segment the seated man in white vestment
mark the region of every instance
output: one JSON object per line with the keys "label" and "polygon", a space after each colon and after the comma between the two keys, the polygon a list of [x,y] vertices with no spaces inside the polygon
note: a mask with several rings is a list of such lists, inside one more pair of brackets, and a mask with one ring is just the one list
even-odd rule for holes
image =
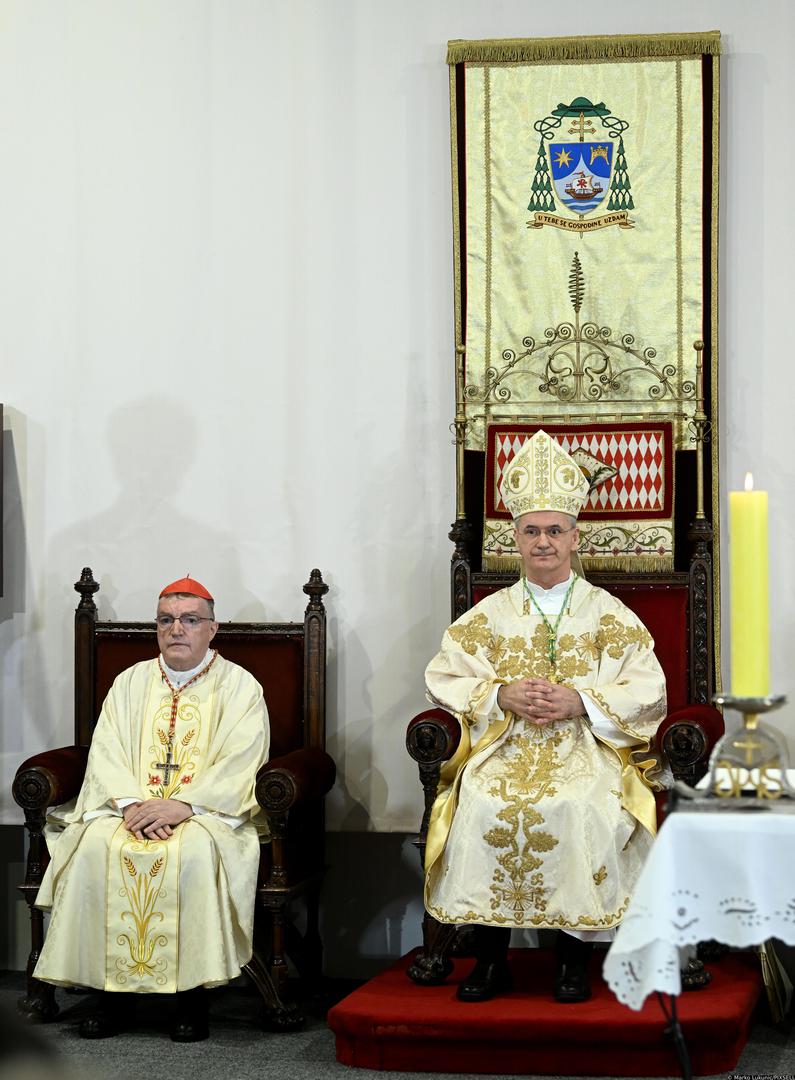
{"label": "seated man in white vestment", "polygon": [[524,573],[515,585],[491,595],[464,614],[445,633],[440,651],[426,670],[429,699],[456,714],[462,727],[460,744],[443,772],[431,817],[426,850],[425,906],[442,923],[474,924],[476,964],[457,992],[462,1001],[484,1001],[512,985],[507,953],[511,928],[557,929],[554,996],[561,1002],[579,1002],[590,997],[589,964],[593,942],[610,940],[622,918],[656,829],[654,790],[670,784],[670,773],[651,749],[651,740],[666,711],[665,681],[648,632],[628,607],[571,571],[578,540],[577,517],[588,494],[588,482],[572,458],[543,431],[536,432],[506,468],[501,493],[512,516]]}
{"label": "seated man in white vestment", "polygon": [[229,982],[251,958],[255,892],[259,860],[258,813],[254,782],[269,750],[269,723],[261,687],[248,672],[209,648],[218,628],[212,595],[198,581],[183,577],[160,593],[156,621],[160,656],[132,666],[117,677],[105,701],[93,735],[84,782],[77,799],[53,810],[48,819],[47,840],[52,859],[37,897],[37,906],[53,911],[47,935],[34,976],[55,985],[95,987],[101,991],[99,1008],[81,1023],[81,1036],[98,1038],[114,1034],[122,1024],[132,992],[175,996],[171,1039],[186,1042],[208,1037],[204,988]]}

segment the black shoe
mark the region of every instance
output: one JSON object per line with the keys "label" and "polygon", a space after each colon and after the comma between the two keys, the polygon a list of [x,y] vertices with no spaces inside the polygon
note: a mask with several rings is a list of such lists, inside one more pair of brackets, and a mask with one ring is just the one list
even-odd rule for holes
{"label": "black shoe", "polygon": [[208,1013],[206,997],[203,988],[200,987],[176,994],[175,1013],[170,1032],[170,1037],[172,1041],[180,1043],[188,1043],[202,1041],[208,1038],[209,1034]]}
{"label": "black shoe", "polygon": [[90,1039],[101,1039],[115,1036],[121,1030],[119,1002],[110,1000],[114,995],[103,992],[100,996],[95,1008],[81,1021],[78,1030],[81,1038]]}
{"label": "black shoe", "polygon": [[575,1003],[587,1001],[591,996],[590,976],[588,963],[572,960],[557,963],[554,986],[554,996],[557,1001],[563,1003]]}
{"label": "black shoe", "polygon": [[507,963],[503,961],[499,962],[482,960],[478,960],[469,975],[458,987],[456,993],[458,1000],[466,1002],[479,1002],[489,1000],[500,993],[511,989],[513,984],[511,973]]}
{"label": "black shoe", "polygon": [[576,938],[559,930],[555,946],[556,964],[554,984],[554,996],[557,1001],[563,1003],[576,1003],[588,1000],[591,996],[590,973],[590,961],[593,950],[593,943]]}
{"label": "black shoe", "polygon": [[205,1018],[177,1019],[173,1022],[170,1033],[171,1040],[178,1043],[188,1043],[206,1040],[209,1036],[209,1029],[208,1020]]}

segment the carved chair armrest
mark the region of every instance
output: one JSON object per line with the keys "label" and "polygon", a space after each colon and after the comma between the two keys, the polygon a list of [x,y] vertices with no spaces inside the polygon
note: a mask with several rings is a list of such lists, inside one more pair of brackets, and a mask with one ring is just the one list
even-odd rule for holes
{"label": "carved chair armrest", "polygon": [[88,755],[88,747],[70,746],[43,752],[28,759],[17,770],[12,790],[15,801],[26,811],[42,812],[51,806],[62,804],[78,794],[83,781]]}
{"label": "carved chair armrest", "polygon": [[713,747],[724,731],[724,722],[721,713],[711,705],[693,704],[668,714],[657,731],[657,742],[662,749],[670,765],[675,778],[694,785],[706,772]]}
{"label": "carved chair armrest", "polygon": [[336,776],[336,767],[332,758],[323,749],[306,747],[296,750],[267,762],[259,771],[256,782],[256,798],[263,810],[270,814],[283,814],[301,803],[320,800],[333,786]]}
{"label": "carved chair armrest", "polygon": [[453,755],[460,740],[460,727],[458,721],[446,710],[439,708],[433,708],[420,713],[409,722],[406,737],[406,744],[409,755],[422,766],[439,766]]}
{"label": "carved chair armrest", "polygon": [[419,834],[416,842],[420,852],[421,861],[424,861],[424,850],[431,810],[437,791],[442,764],[452,756],[459,744],[461,731],[459,723],[453,715],[441,708],[432,708],[417,715],[409,722],[406,735],[406,744],[409,755],[418,763],[420,779],[424,794],[424,810]]}

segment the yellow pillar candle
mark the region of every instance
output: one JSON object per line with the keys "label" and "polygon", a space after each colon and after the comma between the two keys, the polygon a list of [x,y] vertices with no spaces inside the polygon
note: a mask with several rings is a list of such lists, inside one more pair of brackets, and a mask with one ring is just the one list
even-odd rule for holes
{"label": "yellow pillar candle", "polygon": [[746,475],[744,491],[729,492],[730,526],[731,608],[731,694],[740,697],[756,697],[769,695],[769,618],[767,492],[754,490],[751,473]]}

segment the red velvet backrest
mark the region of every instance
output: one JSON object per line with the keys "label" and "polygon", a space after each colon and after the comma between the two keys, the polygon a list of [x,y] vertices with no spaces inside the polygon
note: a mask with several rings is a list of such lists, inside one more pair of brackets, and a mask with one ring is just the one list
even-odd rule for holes
{"label": "red velvet backrest", "polygon": [[689,602],[689,585],[675,586],[639,586],[625,587],[611,585],[608,590],[619,599],[637,615],[649,631],[655,643],[655,653],[666,676],[668,712],[681,708],[692,702],[689,687],[689,648],[690,642],[688,618]]}
{"label": "red velvet backrest", "polygon": [[[271,732],[271,759],[304,746],[304,624],[221,624],[212,644],[226,659],[239,664],[252,674],[262,686],[269,713]],[[130,665],[158,655],[155,630],[145,624],[122,624],[97,623],[94,635],[94,722],[98,716],[103,702],[116,676]]]}
{"label": "red velvet backrest", "polygon": [[[636,581],[623,585],[612,582],[603,586],[636,614],[648,629],[655,642],[655,652],[666,676],[668,711],[686,706],[691,700],[689,685],[689,586],[686,580],[672,583],[651,580],[641,583]],[[473,602],[477,603],[487,595],[502,587],[504,583],[473,583]]]}

